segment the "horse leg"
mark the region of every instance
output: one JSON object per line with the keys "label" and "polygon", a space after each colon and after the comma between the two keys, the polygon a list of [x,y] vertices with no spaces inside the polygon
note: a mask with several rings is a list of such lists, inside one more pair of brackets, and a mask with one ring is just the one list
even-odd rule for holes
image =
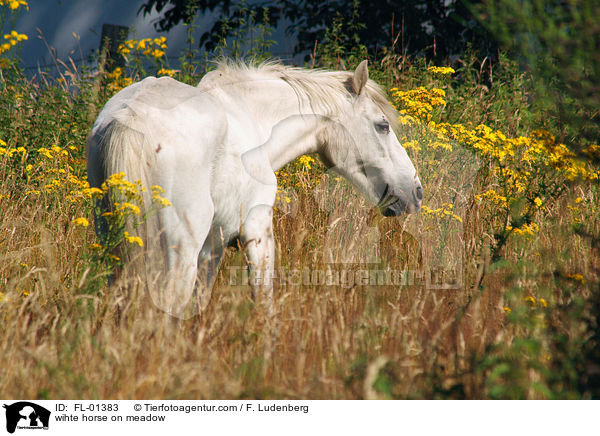
{"label": "horse leg", "polygon": [[224,244],[221,239],[221,235],[216,235],[215,231],[211,231],[205,241],[200,253],[198,260],[198,278],[195,291],[201,308],[205,309],[208,305],[212,296],[212,292],[217,276],[219,265],[224,252]]}
{"label": "horse leg", "polygon": [[204,202],[193,201],[178,205],[174,200],[173,206],[163,209],[160,216],[162,235],[167,264],[166,281],[166,286],[153,287],[155,291],[153,297],[155,303],[163,310],[174,316],[186,319],[195,315],[200,309],[193,299],[198,267],[198,256],[210,229],[213,213],[213,206],[210,201]]}
{"label": "horse leg", "polygon": [[266,298],[270,304],[272,301],[274,264],[274,240],[272,226],[272,207],[265,205],[259,205],[252,208],[244,222],[240,234],[241,240],[246,249],[249,267],[249,276],[253,299]]}

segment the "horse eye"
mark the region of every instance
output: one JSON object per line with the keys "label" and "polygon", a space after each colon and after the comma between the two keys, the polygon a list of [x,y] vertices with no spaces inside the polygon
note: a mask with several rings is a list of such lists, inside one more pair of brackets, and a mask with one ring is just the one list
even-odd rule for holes
{"label": "horse eye", "polygon": [[386,134],[389,133],[390,129],[390,126],[388,122],[387,121],[383,121],[381,122],[375,123],[375,127],[377,132]]}

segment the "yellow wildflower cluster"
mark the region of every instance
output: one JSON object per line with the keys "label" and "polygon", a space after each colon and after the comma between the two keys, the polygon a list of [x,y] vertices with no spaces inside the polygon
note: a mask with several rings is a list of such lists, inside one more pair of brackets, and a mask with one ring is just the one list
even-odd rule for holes
{"label": "yellow wildflower cluster", "polygon": [[178,70],[169,69],[162,67],[157,71],[157,75],[160,76],[166,76],[173,77],[177,74]]}
{"label": "yellow wildflower cluster", "polygon": [[424,214],[435,217],[441,219],[447,217],[452,218],[462,223],[462,218],[453,212],[454,205],[450,203],[444,203],[441,207],[436,209],[432,209],[425,205],[422,206],[422,210]]}
{"label": "yellow wildflower cluster", "polygon": [[[114,210],[101,214],[105,217],[134,215],[139,216],[143,213],[139,205],[143,204],[143,192],[145,192],[140,180],[132,182],[126,179],[126,175],[123,171],[109,176],[100,188],[89,188],[82,191],[82,195],[87,198],[102,198],[110,192],[122,201],[113,202]],[[161,195],[165,190],[161,187],[157,185],[151,187],[152,194],[151,202],[161,208],[171,206],[170,201]]]}
{"label": "yellow wildflower cluster", "polygon": [[[565,181],[586,180],[599,180],[600,172],[592,168],[589,163],[581,160],[564,145],[558,142],[553,135],[546,131],[534,131],[530,137],[521,136],[514,138],[509,138],[501,132],[482,125],[472,128],[457,124],[441,123],[433,126],[449,142],[457,142],[492,164],[498,187],[474,196],[479,200],[485,200],[492,205],[506,209],[518,198],[526,198],[533,210],[541,208],[544,202],[543,198],[558,191]],[[532,235],[536,229],[530,228],[512,229],[515,234]],[[542,185],[538,184],[541,180],[545,181]]]}
{"label": "yellow wildflower cluster", "polygon": [[485,200],[491,203],[501,207],[507,207],[507,197],[496,192],[496,190],[491,189],[487,191],[480,194],[475,195],[475,197],[478,201]]}
{"label": "yellow wildflower cluster", "polygon": [[525,302],[532,308],[538,306],[545,308],[549,305],[547,303],[544,298],[540,298],[536,300],[537,299],[530,295],[524,298]]}
{"label": "yellow wildflower cluster", "polygon": [[276,196],[276,202],[284,201],[284,202],[289,204],[291,202],[291,198],[287,195],[281,195],[282,190],[278,190],[278,194]]}
{"label": "yellow wildflower cluster", "polygon": [[142,200],[142,193],[144,190],[139,179],[134,182],[131,182],[125,179],[126,175],[123,171],[119,173],[113,174],[108,177],[102,185],[102,190],[107,193],[109,190],[118,191],[119,195],[130,201],[141,202]]}
{"label": "yellow wildflower cluster", "polygon": [[574,201],[576,205],[575,206],[567,205],[567,208],[570,210],[573,223],[578,224],[582,223],[582,212],[580,206],[579,208],[580,203],[584,200],[580,197],[577,197]]}
{"label": "yellow wildflower cluster", "polygon": [[[435,88],[428,90],[422,86],[414,90],[401,91],[396,88],[391,88],[392,102],[400,112],[399,121],[401,125],[409,125],[412,130],[412,138],[405,137],[401,139],[405,148],[417,152],[421,152],[424,146],[426,150],[441,149],[451,151],[452,145],[457,143],[471,150],[484,159],[494,163],[495,172],[499,179],[499,192],[491,191],[477,196],[498,205],[507,206],[511,198],[517,194],[527,197],[536,207],[541,207],[543,202],[539,195],[529,189],[538,178],[541,172],[549,168],[556,170],[555,174],[564,180],[597,180],[600,176],[599,172],[591,168],[589,164],[579,159],[563,144],[558,143],[552,134],[546,131],[534,131],[530,137],[521,136],[514,138],[509,138],[502,132],[483,125],[472,127],[459,124],[437,123],[432,119],[434,108],[445,105],[445,91]],[[450,74],[455,71],[448,67],[431,67],[427,70],[435,74]],[[595,156],[600,154],[600,147],[594,144],[583,152]]]}
{"label": "yellow wildflower cluster", "polygon": [[583,149],[583,154],[587,156],[589,158],[597,161],[600,160],[600,145],[594,144],[589,146],[584,150]]}
{"label": "yellow wildflower cluster", "polygon": [[155,185],[151,187],[152,195],[152,202],[157,205],[161,207],[167,207],[172,205],[170,201],[160,195],[164,193],[164,189],[160,186],[159,185]]}
{"label": "yellow wildflower cluster", "polygon": [[49,159],[51,160],[61,156],[68,156],[68,151],[65,149],[55,144],[48,148],[42,147],[36,150],[40,154],[38,155],[44,156]]}
{"label": "yellow wildflower cluster", "polygon": [[97,203],[95,209],[105,222],[105,226],[109,231],[100,237],[102,243],[89,247],[95,257],[111,264],[118,264],[122,259],[114,254],[122,247],[122,243],[134,244],[143,247],[144,243],[141,237],[133,235],[129,231],[145,221],[149,215],[157,210],[171,205],[170,201],[160,195],[165,192],[159,185],[151,186],[151,205],[144,205],[143,194],[145,190],[139,180],[132,182],[127,180],[124,172],[110,175],[102,185],[101,194],[111,199],[112,207],[108,212]]}
{"label": "yellow wildflower cluster", "polygon": [[509,138],[501,132],[484,125],[480,125],[471,129],[459,124],[440,123],[435,127],[450,140],[454,140],[471,149],[481,156],[505,165],[510,165],[519,169],[517,177],[522,176],[526,178],[534,174],[536,168],[549,167],[556,169],[569,181],[580,180],[598,180],[600,173],[594,170],[586,163],[580,160],[563,144],[557,142],[552,134],[546,131],[539,130],[534,132],[530,137],[523,137]]}
{"label": "yellow wildflower cluster", "polygon": [[480,125],[472,129],[460,124],[438,123],[435,127],[446,139],[446,141],[455,141],[475,151],[481,155],[503,161],[506,157],[515,155],[515,148],[513,143],[501,132],[490,128],[484,125]]}
{"label": "yellow wildflower cluster", "polygon": [[15,10],[19,8],[20,6],[24,6],[29,10],[27,1],[25,0],[0,0],[0,6],[8,6],[10,10]]}
{"label": "yellow wildflower cluster", "polygon": [[25,148],[21,146],[19,147],[6,147],[7,144],[4,141],[0,140],[0,157],[5,156],[8,158],[12,158],[16,155],[20,155],[23,162],[27,156],[27,152]]}
{"label": "yellow wildflower cluster", "polygon": [[141,211],[140,207],[132,203],[127,202],[119,203],[120,202],[115,202],[114,206],[116,207],[115,212],[116,213],[122,213],[127,212],[131,213],[135,215],[140,215]]}
{"label": "yellow wildflower cluster", "polygon": [[576,273],[574,274],[569,274],[566,276],[576,282],[578,282],[585,285],[586,281],[582,274]]}
{"label": "yellow wildflower cluster", "polygon": [[133,79],[131,77],[127,77],[123,75],[123,71],[121,67],[116,67],[113,71],[108,73],[107,77],[109,81],[108,86],[112,92],[116,92],[127,86],[131,85],[133,83]]}
{"label": "yellow wildflower cluster", "polygon": [[[498,180],[500,180],[504,190],[520,194],[525,193],[528,187],[527,183],[531,180],[531,171],[522,170],[524,171],[513,170],[512,168],[504,167],[494,167],[494,174],[498,176]],[[534,203],[539,206],[541,201],[536,195]]]}
{"label": "yellow wildflower cluster", "polygon": [[535,232],[539,231],[539,226],[535,223],[528,223],[516,228],[510,225],[506,226],[506,230],[514,234],[522,236],[535,236]]}
{"label": "yellow wildflower cluster", "polygon": [[157,38],[147,38],[139,40],[131,39],[126,41],[119,46],[118,53],[125,56],[133,51],[136,52],[141,53],[145,56],[150,56],[156,59],[163,57],[167,48],[166,37],[162,36]]}
{"label": "yellow wildflower cluster", "polygon": [[[390,91],[393,99],[393,103],[402,115],[418,119],[424,121],[430,121],[433,109],[446,104],[445,97],[446,95],[444,90],[437,88],[429,90],[422,86],[415,89],[406,91],[402,91],[397,88],[392,88]],[[407,120],[401,118],[400,122],[405,124]]]}
{"label": "yellow wildflower cluster", "polygon": [[88,227],[90,223],[89,222],[87,218],[83,217],[78,217],[73,220],[73,224],[78,225],[76,226]]}
{"label": "yellow wildflower cluster", "polygon": [[28,181],[33,179],[37,184],[40,189],[33,189],[26,192],[27,195],[40,195],[42,192],[47,193],[58,191],[65,193],[67,200],[71,203],[78,203],[82,198],[82,191],[89,189],[89,185],[87,181],[77,176],[73,167],[74,159],[70,156],[70,152],[78,151],[76,147],[72,146],[64,148],[54,144],[49,147],[41,147],[36,150],[38,159],[32,164],[26,165],[25,170]]}
{"label": "yellow wildflower cluster", "polygon": [[298,161],[304,166],[308,169],[311,169],[311,163],[314,163],[315,161],[316,160],[312,157],[307,155],[303,155],[299,157]]}
{"label": "yellow wildflower cluster", "polygon": [[[596,171],[570,151],[566,145],[558,142],[554,136],[550,132],[543,130],[538,130],[533,132],[531,138],[518,138],[523,141],[527,148],[523,154],[523,159],[532,162],[541,161],[546,165],[556,169],[569,181],[580,180],[599,180],[600,173]],[[596,145],[592,145],[583,152],[589,155],[593,153],[599,147]]]}
{"label": "yellow wildflower cluster", "polygon": [[133,244],[137,244],[141,247],[145,246],[142,240],[139,236],[132,236],[128,233],[130,232],[125,231],[124,234],[125,239],[128,243]]}
{"label": "yellow wildflower cluster", "polygon": [[447,75],[455,73],[454,69],[450,67],[442,67],[432,66],[428,68],[428,71],[434,74],[445,75]]}
{"label": "yellow wildflower cluster", "polygon": [[405,149],[410,150],[417,152],[421,150],[421,146],[419,142],[419,141],[414,140],[410,141],[406,140],[407,141],[402,141],[402,144]]}
{"label": "yellow wildflower cluster", "polygon": [[[133,83],[133,77],[149,75],[144,66],[146,60],[150,60],[157,69],[156,76],[167,76],[174,77],[179,71],[167,68],[166,55],[167,44],[165,36],[155,38],[130,39],[119,45],[118,52],[124,58],[127,63],[127,72],[121,67],[116,68],[107,74],[109,92],[110,91],[116,92]],[[146,59],[141,58],[146,57]]]}
{"label": "yellow wildflower cluster", "polygon": [[6,52],[16,45],[20,42],[28,40],[28,36],[24,34],[20,34],[14,30],[9,33],[10,34],[5,34],[3,38],[7,41],[1,44],[0,45],[0,55]]}

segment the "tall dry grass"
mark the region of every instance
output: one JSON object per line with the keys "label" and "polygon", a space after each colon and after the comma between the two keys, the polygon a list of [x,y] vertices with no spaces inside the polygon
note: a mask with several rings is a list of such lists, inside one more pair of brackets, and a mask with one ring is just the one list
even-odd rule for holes
{"label": "tall dry grass", "polygon": [[[24,146],[26,153],[0,156],[0,326],[0,396],[7,398],[271,398],[551,398],[583,395],[571,375],[586,358],[572,354],[586,349],[578,344],[589,337],[588,317],[598,265],[597,255],[586,239],[572,230],[582,222],[586,231],[599,233],[597,186],[591,183],[571,184],[563,197],[549,201],[535,218],[540,230],[532,237],[512,237],[503,247],[498,261],[489,258],[499,218],[474,196],[495,184],[489,165],[462,148],[410,151],[425,188],[425,205],[443,212],[384,219],[349,188],[319,167],[294,163],[280,175],[282,190],[274,220],[278,273],[299,272],[294,280],[276,279],[273,307],[251,301],[249,286],[231,278],[244,264],[244,254],[231,249],[226,253],[210,305],[201,315],[185,321],[170,317],[152,304],[139,277],[125,273],[109,284],[102,268],[92,268],[89,244],[97,242],[92,228],[74,225],[74,217],[90,216],[89,203],[66,200],[74,188],[67,180],[55,189],[43,189],[62,170],[84,180],[83,149],[89,126],[107,96],[106,84],[73,71],[63,81],[29,80],[17,74],[2,77],[1,138],[11,147]],[[461,88],[446,87],[450,101],[441,115],[457,123],[467,119],[494,124],[514,134],[525,130],[520,95],[500,92],[520,88],[518,78],[506,75],[494,94],[465,79]],[[351,272],[356,281],[324,286],[304,278],[305,271],[323,273],[328,270]],[[372,283],[364,271],[408,273],[402,285]],[[406,87],[432,79],[413,65],[396,85]],[[44,158],[39,149],[56,144],[68,153],[64,161]],[[447,273],[434,279],[446,284],[445,290],[422,282],[431,271]],[[408,125],[400,134],[407,140],[421,140]]]}

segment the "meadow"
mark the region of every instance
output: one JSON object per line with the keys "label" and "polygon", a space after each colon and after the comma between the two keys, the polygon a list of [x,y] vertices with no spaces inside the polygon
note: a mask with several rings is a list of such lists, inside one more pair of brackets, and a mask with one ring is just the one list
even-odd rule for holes
{"label": "meadow", "polygon": [[[392,53],[370,61],[371,77],[385,87],[398,112],[398,136],[418,169],[425,193],[422,213],[385,219],[337,175],[329,173],[315,156],[302,156],[278,172],[279,193],[274,216],[277,272],[273,308],[253,302],[243,277],[244,253],[232,248],[227,251],[210,304],[204,313],[187,320],[174,319],[153,305],[140,278],[126,270],[115,281],[108,278],[121,264],[118,247],[137,253],[145,247],[136,234],[125,233],[127,220],[139,219],[139,187],[117,175],[102,191],[88,187],[85,166],[85,140],[103,104],[120,89],[147,75],[168,75],[194,85],[211,65],[204,60],[171,67],[165,58],[166,38],[128,40],[119,48],[126,66],[91,69],[58,60],[57,76],[41,71],[31,78],[19,66],[19,49],[28,37],[4,28],[0,56],[0,284],[0,396],[4,398],[75,399],[217,399],[405,399],[422,398],[517,399],[596,398],[600,393],[597,316],[600,311],[597,240],[600,233],[598,145],[588,145],[577,154],[557,138],[556,126],[530,109],[530,76],[501,53],[494,62],[467,54],[445,66]],[[99,241],[92,224],[96,201],[112,189],[130,193],[127,202],[109,218],[113,236]],[[354,68],[362,54],[332,55],[328,47],[313,55],[311,66]],[[21,11],[27,2],[1,0],[4,15]],[[153,195],[158,207],[170,207],[157,188]]]}

